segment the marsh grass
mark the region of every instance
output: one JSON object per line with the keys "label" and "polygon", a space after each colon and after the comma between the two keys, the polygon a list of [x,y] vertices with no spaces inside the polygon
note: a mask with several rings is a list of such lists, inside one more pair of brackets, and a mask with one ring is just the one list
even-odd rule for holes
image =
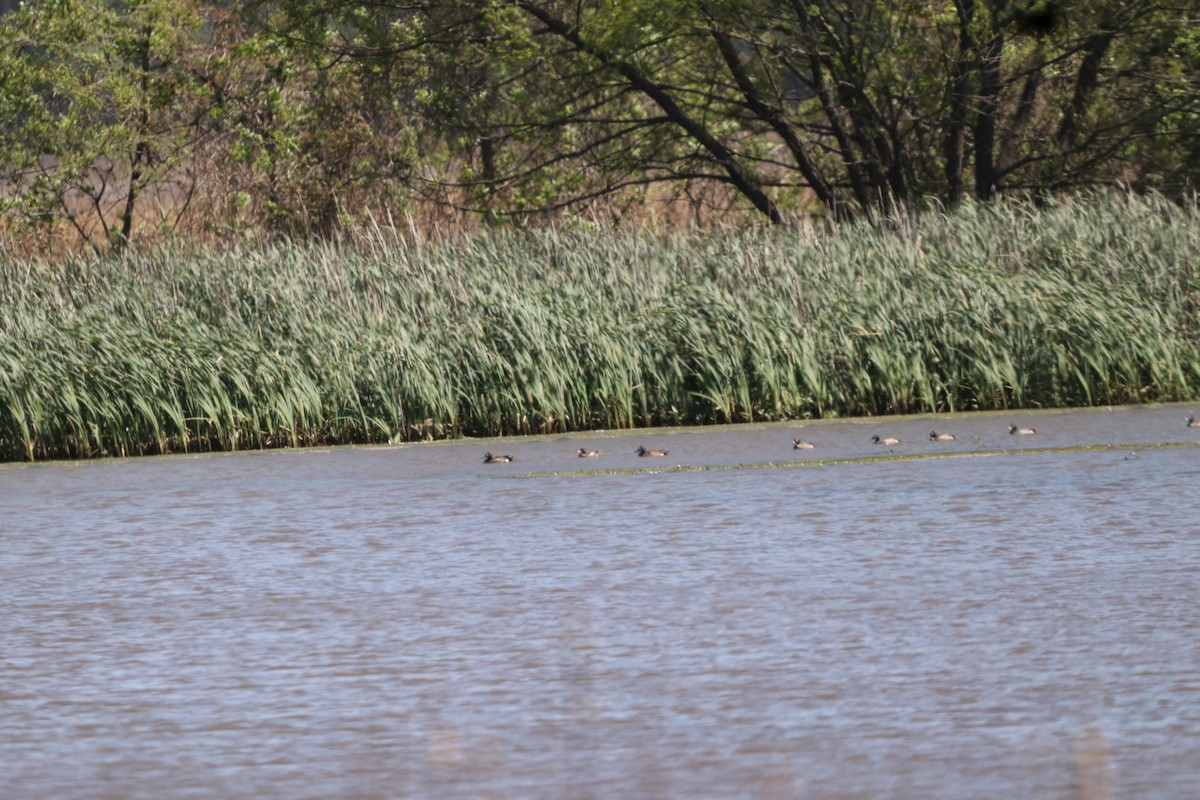
{"label": "marsh grass", "polygon": [[970,206],[951,214],[930,213],[883,227],[846,226],[816,237],[792,230],[668,238],[582,231],[501,232],[433,247],[385,227],[358,243],[284,244],[200,255],[168,251],[64,263],[0,258],[0,458],[11,460],[292,446],[867,414],[1085,405],[1196,398],[1200,389],[1198,330],[1200,205],[1127,197],[1087,198],[1043,210],[1015,204]]}

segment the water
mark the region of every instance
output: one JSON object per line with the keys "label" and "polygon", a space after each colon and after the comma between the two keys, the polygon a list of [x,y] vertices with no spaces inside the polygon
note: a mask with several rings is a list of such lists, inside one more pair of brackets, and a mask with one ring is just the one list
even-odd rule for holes
{"label": "water", "polygon": [[[1200,507],[1200,447],[1145,447],[1200,440],[1182,421],[1188,408],[1168,406],[1011,416],[1040,430],[1036,437],[1008,436],[1009,416],[969,415],[368,448],[18,466],[0,469],[0,798],[882,798],[1182,798],[1200,791]],[[785,462],[796,457],[804,467],[561,475],[555,471]],[[513,453],[513,465],[482,465],[483,451]],[[661,461],[633,456],[637,444],[671,450]],[[1096,451],[1034,451],[1092,444],[1131,445]],[[924,441],[932,427],[958,434],[954,443]],[[905,440],[891,449],[870,444],[874,432]],[[574,457],[580,446],[602,448],[600,460]],[[814,441],[812,451],[791,450],[794,435]]]}

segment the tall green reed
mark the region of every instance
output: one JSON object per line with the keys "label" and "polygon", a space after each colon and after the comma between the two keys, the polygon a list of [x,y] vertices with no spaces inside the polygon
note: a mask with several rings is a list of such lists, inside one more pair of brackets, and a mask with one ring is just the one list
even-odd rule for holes
{"label": "tall green reed", "polygon": [[356,243],[286,244],[205,254],[166,251],[62,264],[0,259],[0,458],[13,460],[268,447],[828,416],[1191,399],[1200,391],[1197,254],[1200,250],[1200,207],[1152,198],[1088,198],[1049,208],[1000,203],[900,219],[885,227],[844,226],[817,237],[794,231],[756,231],[713,236],[656,236],[564,230],[502,232],[437,246],[408,242],[399,231],[377,228],[373,238]]}

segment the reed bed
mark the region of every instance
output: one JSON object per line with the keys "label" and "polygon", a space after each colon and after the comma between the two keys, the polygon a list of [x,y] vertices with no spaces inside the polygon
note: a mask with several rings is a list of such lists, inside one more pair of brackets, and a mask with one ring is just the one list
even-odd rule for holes
{"label": "reed bed", "polygon": [[503,232],[432,247],[384,227],[357,243],[289,244],[202,254],[163,251],[65,263],[0,258],[0,459],[26,460],[533,433],[633,426],[1195,399],[1199,392],[1200,206],[1149,198],[1092,198],[1043,209],[1015,204],[972,206],[875,227],[845,226],[819,235],[792,230],[668,237],[573,230]]}

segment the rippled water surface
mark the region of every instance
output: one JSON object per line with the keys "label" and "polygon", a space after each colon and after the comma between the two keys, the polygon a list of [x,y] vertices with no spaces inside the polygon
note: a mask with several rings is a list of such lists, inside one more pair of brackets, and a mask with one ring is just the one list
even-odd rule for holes
{"label": "rippled water surface", "polygon": [[[1200,446],[1151,447],[1200,441],[1182,422],[1189,408],[1169,406],[1029,415],[883,419],[422,445],[5,467],[0,470],[0,792],[3,798],[886,798],[1178,798],[1198,796],[1200,768]],[[513,464],[481,464],[484,450],[517,456]],[[664,459],[638,459],[638,444],[670,450]],[[1008,422],[1035,426],[1037,436],[1008,436]],[[931,444],[930,428],[956,433],[955,442]],[[871,434],[900,437],[899,446],[872,445]],[[583,446],[604,451],[598,460],[575,457]],[[813,450],[792,450],[793,436],[813,441]]]}

